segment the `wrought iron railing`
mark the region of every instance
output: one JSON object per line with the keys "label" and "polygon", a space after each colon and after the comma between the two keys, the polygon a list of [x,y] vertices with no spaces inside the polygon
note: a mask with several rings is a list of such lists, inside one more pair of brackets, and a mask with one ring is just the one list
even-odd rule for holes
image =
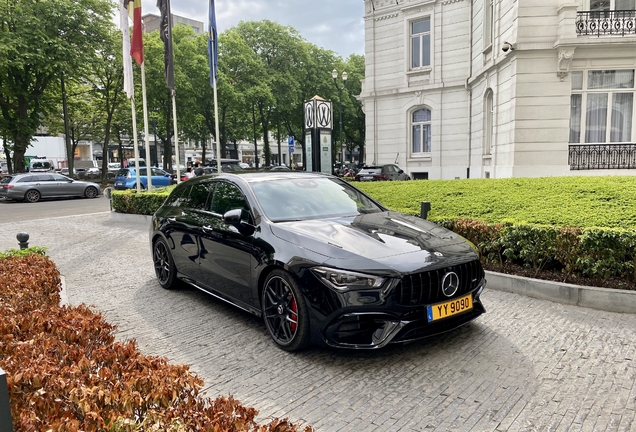
{"label": "wrought iron railing", "polygon": [[571,170],[613,169],[636,169],[636,144],[632,143],[628,144],[599,144],[569,145],[569,164]]}
{"label": "wrought iron railing", "polygon": [[586,11],[577,13],[576,26],[576,31],[578,35],[617,35],[636,34],[636,11],[631,10],[616,10],[612,11]]}

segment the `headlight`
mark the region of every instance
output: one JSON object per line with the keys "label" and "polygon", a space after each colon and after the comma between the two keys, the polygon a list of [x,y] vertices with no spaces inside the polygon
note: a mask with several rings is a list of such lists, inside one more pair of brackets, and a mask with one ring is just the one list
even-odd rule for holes
{"label": "headlight", "polygon": [[350,271],[340,270],[323,267],[314,267],[311,270],[318,278],[331,288],[341,291],[380,288],[384,283],[385,279],[381,277],[360,273]]}

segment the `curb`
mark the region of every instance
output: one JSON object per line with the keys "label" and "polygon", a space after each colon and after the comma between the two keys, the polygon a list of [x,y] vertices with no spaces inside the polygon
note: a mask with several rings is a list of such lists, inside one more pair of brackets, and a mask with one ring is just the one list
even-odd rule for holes
{"label": "curb", "polygon": [[612,312],[636,314],[636,291],[622,290],[585,286],[535,279],[519,276],[486,271],[487,288],[521,295],[533,298],[565,304]]}
{"label": "curb", "polygon": [[[543,280],[486,271],[487,288],[499,291],[512,293],[538,299],[551,301],[557,303],[613,312],[636,314],[636,291],[620,290],[605,288],[584,286]],[[111,220],[119,222],[142,224],[150,225],[153,216],[111,212]]]}
{"label": "curb", "polygon": [[111,220],[119,222],[145,224],[149,226],[152,221],[152,215],[142,215],[136,214],[120,213],[112,211],[111,214]]}

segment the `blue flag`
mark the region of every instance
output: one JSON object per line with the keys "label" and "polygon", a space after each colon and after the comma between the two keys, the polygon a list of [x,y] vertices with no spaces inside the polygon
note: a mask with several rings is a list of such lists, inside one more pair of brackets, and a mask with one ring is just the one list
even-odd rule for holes
{"label": "blue flag", "polygon": [[210,0],[209,9],[209,23],[208,46],[208,50],[210,69],[210,84],[213,88],[217,77],[218,61],[218,38],[216,22],[214,0]]}

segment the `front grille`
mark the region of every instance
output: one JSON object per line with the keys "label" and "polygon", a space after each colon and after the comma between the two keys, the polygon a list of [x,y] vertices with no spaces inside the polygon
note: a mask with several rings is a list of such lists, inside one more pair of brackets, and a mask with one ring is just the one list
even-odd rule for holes
{"label": "front grille", "polygon": [[484,272],[479,260],[474,260],[466,263],[454,265],[435,270],[415,274],[404,277],[396,287],[393,293],[392,299],[396,303],[403,306],[412,306],[432,304],[446,300],[448,298],[443,294],[441,285],[444,277],[448,272],[455,272],[459,278],[459,286],[456,293],[451,297],[458,297],[471,291],[476,288],[484,276]]}

